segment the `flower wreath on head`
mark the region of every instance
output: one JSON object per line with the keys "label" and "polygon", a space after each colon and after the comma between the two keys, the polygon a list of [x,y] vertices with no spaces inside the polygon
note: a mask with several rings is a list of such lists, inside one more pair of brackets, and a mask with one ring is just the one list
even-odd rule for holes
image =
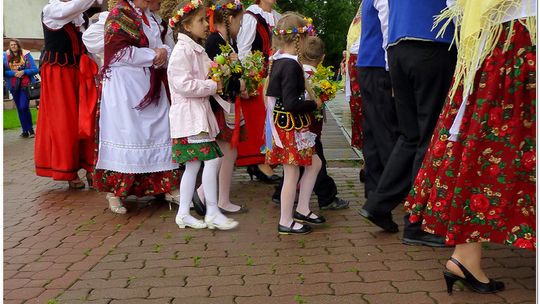
{"label": "flower wreath on head", "polygon": [[184,15],[188,14],[193,11],[197,9],[204,4],[202,0],[191,0],[191,2],[186,5],[181,9],[175,12],[174,12],[173,16],[169,19],[169,26],[173,28],[179,22],[180,22]]}
{"label": "flower wreath on head", "polygon": [[279,35],[300,34],[306,33],[311,36],[312,36],[316,35],[316,31],[312,23],[313,22],[312,18],[304,18],[304,19],[307,23],[307,25],[299,28],[296,27],[287,29],[278,29],[276,26],[273,30],[274,35],[279,36]]}
{"label": "flower wreath on head", "polygon": [[241,1],[239,0],[235,0],[234,3],[228,3],[224,5],[223,6],[219,4],[210,6],[208,10],[211,11],[215,11],[220,10],[224,8],[231,10],[240,11],[238,10],[243,10],[243,5]]}

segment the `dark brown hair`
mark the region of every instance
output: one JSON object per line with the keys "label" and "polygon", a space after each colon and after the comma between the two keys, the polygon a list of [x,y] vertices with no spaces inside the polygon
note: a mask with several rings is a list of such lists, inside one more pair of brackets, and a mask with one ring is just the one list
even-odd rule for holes
{"label": "dark brown hair", "polygon": [[[227,34],[229,41],[232,37],[231,36],[229,17],[230,16],[234,18],[243,13],[243,10],[240,10],[236,9],[236,5],[234,0],[221,0],[216,2],[216,5],[220,5],[222,9],[216,10],[214,12],[214,23],[217,24],[225,24],[227,32]],[[235,4],[235,8],[233,9],[229,9],[225,7],[225,6],[230,3]]]}
{"label": "dark brown hair", "polygon": [[15,38],[12,38],[8,40],[8,45],[12,43],[10,42],[14,42],[17,44],[18,48],[19,56],[14,56],[13,52],[12,52],[10,47],[8,47],[9,55],[10,53],[9,60],[10,63],[15,62],[19,62],[20,58],[22,55],[23,50],[21,41]]}
{"label": "dark brown hair", "polygon": [[325,54],[325,46],[323,41],[319,37],[313,36],[308,36],[305,41],[303,49],[303,58],[308,61],[313,62],[321,62]]}
{"label": "dark brown hair", "polygon": [[[180,21],[176,23],[173,29],[174,37],[176,41],[179,32],[180,33],[187,35],[199,44],[204,45],[204,40],[193,37],[191,33],[185,29],[185,25],[193,21],[195,16],[202,10],[206,10],[208,8],[203,4],[196,9],[191,11],[188,13],[183,15]],[[173,11],[172,15],[177,11],[181,10],[192,1],[190,0],[183,0],[185,1],[180,1]]]}

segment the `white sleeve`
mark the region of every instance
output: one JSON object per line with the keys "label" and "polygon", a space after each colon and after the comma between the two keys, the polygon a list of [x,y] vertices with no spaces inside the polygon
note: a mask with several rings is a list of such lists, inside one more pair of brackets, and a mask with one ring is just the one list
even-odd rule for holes
{"label": "white sleeve", "polygon": [[388,44],[388,27],[389,11],[388,0],[375,0],[374,2],[374,6],[375,8],[378,12],[378,17],[380,21],[381,25],[381,29],[383,38],[383,42],[382,47],[385,51],[386,70],[388,70],[388,62],[386,49]]}
{"label": "white sleeve", "polygon": [[54,1],[46,5],[43,10],[43,21],[46,26],[52,29],[60,29],[65,25],[71,22],[75,22],[77,26],[80,26],[84,21],[81,14],[91,7],[96,0],[72,0],[67,2],[59,1]]}
{"label": "white sleeve", "polygon": [[174,49],[175,43],[174,39],[174,35],[173,30],[169,27],[167,27],[167,30],[164,41],[165,44],[168,45],[171,50]]}
{"label": "white sleeve", "polygon": [[215,94],[217,90],[217,83],[210,79],[196,79],[192,70],[192,64],[195,60],[192,55],[184,49],[175,49],[170,59],[167,70],[169,85],[172,91],[186,97],[206,97]]}
{"label": "white sleeve", "polygon": [[140,48],[133,46],[129,46],[124,55],[116,62],[110,65],[113,66],[126,66],[145,67],[149,67],[153,66],[153,62],[156,55],[155,50],[148,48]]}
{"label": "white sleeve", "polygon": [[104,42],[105,22],[109,12],[104,12],[99,15],[99,20],[96,22],[90,25],[82,35],[82,39],[88,51],[93,54],[103,54],[104,50]]}
{"label": "white sleeve", "polygon": [[247,56],[251,51],[253,42],[254,42],[256,35],[256,30],[257,22],[256,18],[249,14],[245,13],[242,20],[242,24],[238,34],[237,39],[238,55],[241,60]]}

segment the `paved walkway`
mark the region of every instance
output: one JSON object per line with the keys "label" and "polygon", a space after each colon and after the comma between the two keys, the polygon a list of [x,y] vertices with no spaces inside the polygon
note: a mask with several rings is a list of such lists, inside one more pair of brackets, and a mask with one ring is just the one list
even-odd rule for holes
{"label": "paved walkway", "polygon": [[[236,231],[180,230],[174,224],[175,206],[171,212],[166,203],[155,201],[136,201],[129,203],[129,215],[115,215],[108,211],[104,195],[90,190],[69,191],[66,184],[36,177],[33,172],[33,140],[18,139],[18,131],[5,131],[4,136],[4,303],[131,303],[243,303],[356,303],[415,303],[535,303],[535,254],[531,252],[494,245],[486,246],[484,266],[491,277],[505,280],[508,289],[496,295],[478,295],[457,290],[452,297],[446,295],[441,269],[451,250],[403,246],[399,234],[385,234],[362,219],[356,212],[363,202],[363,186],[359,183],[357,163],[342,160],[347,158],[358,159],[345,145],[331,153],[338,162],[332,162],[329,170],[338,184],[340,196],[351,201],[351,209],[323,212],[329,223],[307,236],[278,236],[276,232],[279,210],[270,200],[272,186],[251,181],[243,169],[237,170],[232,191],[234,202],[248,205],[251,212],[234,217],[242,223]],[[329,121],[325,140],[339,144],[345,140],[339,128],[341,121]],[[395,218],[400,219],[404,212],[396,209]]]}

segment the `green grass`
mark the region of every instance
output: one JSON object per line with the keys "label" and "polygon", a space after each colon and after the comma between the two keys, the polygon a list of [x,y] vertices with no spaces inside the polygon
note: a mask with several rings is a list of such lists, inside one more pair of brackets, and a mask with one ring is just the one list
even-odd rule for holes
{"label": "green grass", "polygon": [[[3,113],[3,128],[4,130],[20,128],[20,124],[18,116],[17,111],[16,109],[13,109],[9,110],[4,110]],[[30,108],[31,111],[33,124],[35,124],[37,119],[37,114],[38,112],[36,108]]]}

